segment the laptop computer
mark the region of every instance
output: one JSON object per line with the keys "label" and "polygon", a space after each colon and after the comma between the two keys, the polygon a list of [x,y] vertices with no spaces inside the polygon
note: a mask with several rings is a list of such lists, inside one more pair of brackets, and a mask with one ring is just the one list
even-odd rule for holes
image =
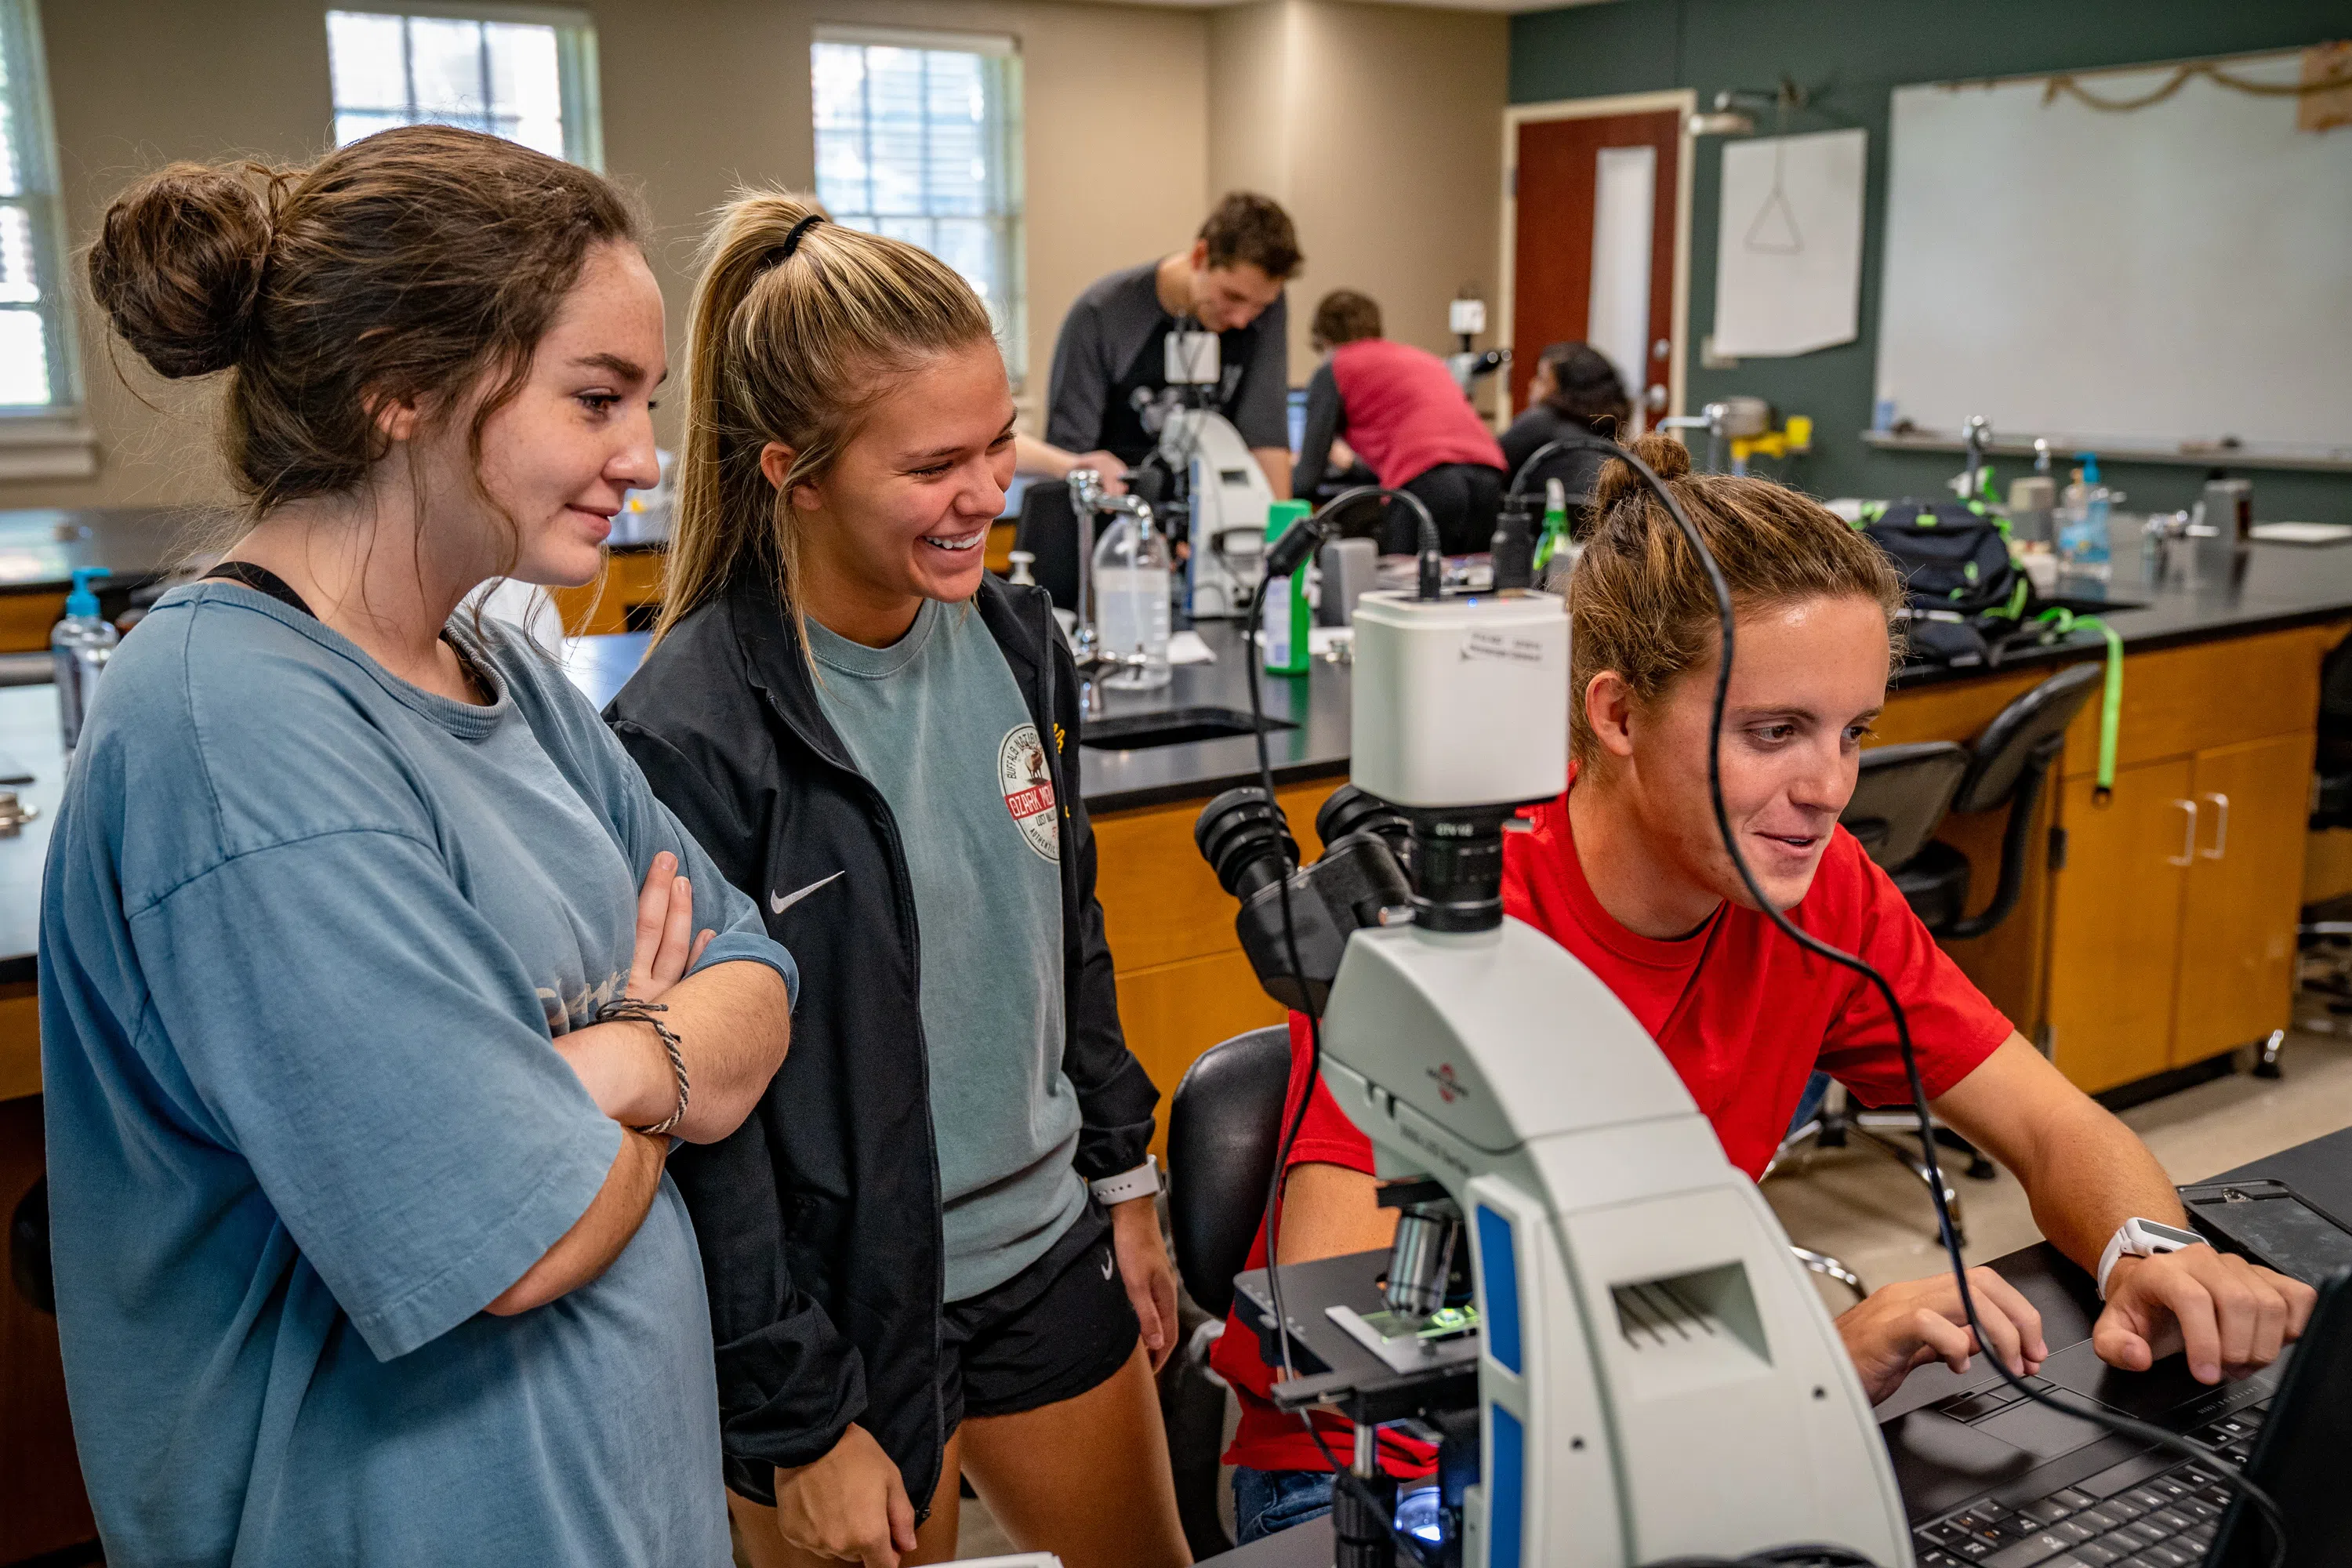
{"label": "laptop computer", "polygon": [[[2272,1534],[2261,1513],[2240,1501],[2211,1467],[2028,1400],[1992,1371],[1982,1369],[1956,1392],[1890,1416],[1882,1425],[1911,1521],[1918,1568],[2261,1568],[2272,1560]],[[2178,1355],[2143,1374],[2121,1372],[2099,1363],[2088,1340],[2054,1352],[2033,1382],[2199,1440],[2239,1466],[2279,1503],[2287,1528],[2286,1568],[2352,1568],[2352,1486],[2344,1470],[2352,1448],[2352,1272],[2327,1279],[2303,1339],[2279,1363],[2247,1379],[2213,1387],[2196,1383]]]}

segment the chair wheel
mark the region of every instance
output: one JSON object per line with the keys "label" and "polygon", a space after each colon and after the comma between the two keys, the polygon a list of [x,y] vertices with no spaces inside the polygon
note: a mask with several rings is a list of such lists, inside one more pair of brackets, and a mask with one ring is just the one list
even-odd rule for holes
{"label": "chair wheel", "polygon": [[1967,1176],[1974,1180],[1984,1181],[1991,1180],[1996,1175],[1996,1168],[1992,1162],[1979,1153],[1973,1156],[1966,1170]]}
{"label": "chair wheel", "polygon": [[2279,1079],[2284,1076],[2279,1062],[2273,1060],[2258,1060],[2252,1070],[2252,1075],[2259,1079]]}

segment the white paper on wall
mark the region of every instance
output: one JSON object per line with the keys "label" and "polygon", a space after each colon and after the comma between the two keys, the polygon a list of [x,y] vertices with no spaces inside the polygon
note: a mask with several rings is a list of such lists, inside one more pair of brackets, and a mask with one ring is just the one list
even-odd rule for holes
{"label": "white paper on wall", "polygon": [[1858,334],[1858,297],[1866,132],[1858,129],[1727,142],[1724,146],[1713,351],[1725,357],[1769,357],[1797,355],[1854,340]]}

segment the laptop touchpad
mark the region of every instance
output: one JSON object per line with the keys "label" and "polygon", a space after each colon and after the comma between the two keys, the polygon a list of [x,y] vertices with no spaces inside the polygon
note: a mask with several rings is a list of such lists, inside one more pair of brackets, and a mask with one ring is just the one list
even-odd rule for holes
{"label": "laptop touchpad", "polygon": [[2021,1400],[1997,1414],[1977,1423],[1973,1430],[1999,1438],[2041,1459],[2057,1458],[2105,1436],[2105,1428],[2093,1422],[2048,1407],[2033,1401]]}
{"label": "laptop touchpad", "polygon": [[1972,1426],[1930,1409],[1921,1409],[1889,1421],[1881,1427],[1908,1515],[1915,1520],[1944,1512],[2021,1474],[2041,1461],[2036,1454],[1988,1433],[1990,1421]]}

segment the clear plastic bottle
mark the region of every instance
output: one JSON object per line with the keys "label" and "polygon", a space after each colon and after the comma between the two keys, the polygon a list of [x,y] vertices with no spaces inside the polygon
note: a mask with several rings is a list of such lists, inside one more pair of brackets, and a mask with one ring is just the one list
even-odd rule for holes
{"label": "clear plastic bottle", "polygon": [[113,626],[101,616],[98,599],[88,584],[92,579],[110,575],[104,568],[76,568],[72,574],[72,589],[66,601],[64,617],[54,626],[50,639],[64,751],[69,758],[76,747],[97,682],[121,637]]}
{"label": "clear plastic bottle", "polygon": [[2058,544],[2063,570],[2078,575],[2104,578],[2111,572],[2109,524],[2114,495],[2102,482],[2095,453],[2084,452],[2077,455],[2083,466],[2075,471],[2074,482],[2066,487]]}
{"label": "clear plastic bottle", "polygon": [[1140,654],[1140,663],[1122,663],[1102,677],[1102,685],[1112,689],[1150,689],[1167,686],[1172,679],[1170,664],[1171,568],[1168,543],[1149,518],[1120,514],[1097,542],[1093,560],[1092,586],[1099,651],[1129,660]]}

